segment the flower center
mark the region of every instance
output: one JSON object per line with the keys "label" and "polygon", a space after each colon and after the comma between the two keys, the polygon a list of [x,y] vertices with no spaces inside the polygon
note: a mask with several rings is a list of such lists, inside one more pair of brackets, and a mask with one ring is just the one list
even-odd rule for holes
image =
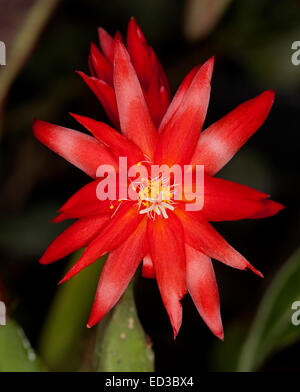
{"label": "flower center", "polygon": [[174,211],[174,206],[171,204],[174,204],[174,185],[170,187],[170,179],[166,177],[160,177],[158,178],[146,179],[142,178],[142,182],[139,184],[138,189],[139,199],[138,197],[139,213],[142,214],[147,214],[150,218],[154,219],[156,215],[160,215],[167,220],[168,216],[166,210]]}

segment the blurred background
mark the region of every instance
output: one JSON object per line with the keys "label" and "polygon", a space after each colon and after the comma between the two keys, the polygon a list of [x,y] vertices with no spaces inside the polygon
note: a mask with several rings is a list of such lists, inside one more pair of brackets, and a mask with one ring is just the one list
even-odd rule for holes
{"label": "blurred background", "polygon": [[[174,93],[188,70],[216,54],[211,99],[205,126],[217,120],[242,102],[269,88],[276,91],[275,103],[267,121],[221,173],[220,177],[248,185],[267,193],[287,207],[277,216],[263,220],[219,223],[215,226],[228,241],[265,274],[263,280],[250,273],[231,269],[214,261],[219,286],[225,337],[225,343],[218,341],[207,328],[188,297],[183,300],[183,325],[175,342],[155,281],[139,278],[136,288],[136,302],[139,319],[154,349],[156,370],[196,373],[201,371],[252,370],[279,371],[300,370],[300,328],[291,324],[292,303],[300,299],[300,256],[298,251],[300,222],[299,183],[299,145],[300,67],[292,64],[292,43],[300,39],[300,0],[273,1],[269,0],[112,0],[108,1],[92,0],[0,0],[0,40],[6,44],[7,53],[6,66],[0,66],[0,138],[1,213],[0,218],[0,298],[6,303],[9,315],[22,327],[31,344],[49,367],[55,370],[87,370],[96,330],[86,331],[84,326],[92,297],[81,305],[87,289],[93,292],[97,279],[81,290],[69,294],[68,307],[61,313],[66,323],[58,328],[57,336],[76,336],[76,340],[70,341],[71,351],[58,353],[52,364],[45,347],[45,326],[58,295],[57,284],[67,267],[68,259],[49,266],[38,265],[38,259],[51,241],[66,227],[66,223],[56,224],[49,223],[60,206],[73,193],[89,181],[88,177],[37,142],[32,135],[32,121],[36,118],[69,127],[77,127],[67,112],[83,114],[102,121],[108,121],[98,101],[74,71],[81,70],[88,73],[87,59],[90,41],[97,43],[97,27],[102,26],[111,34],[118,30],[125,35],[129,19],[133,15],[163,64]],[[84,307],[79,327],[72,322],[72,314],[79,305]],[[1,334],[4,327],[0,327],[0,358],[5,347],[1,345]],[[77,355],[66,361],[75,348]]]}

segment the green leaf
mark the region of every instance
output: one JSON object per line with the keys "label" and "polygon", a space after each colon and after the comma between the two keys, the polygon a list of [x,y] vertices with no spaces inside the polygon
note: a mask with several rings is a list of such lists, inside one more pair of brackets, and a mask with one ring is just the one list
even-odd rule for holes
{"label": "green leaf", "polygon": [[292,314],[296,311],[292,309],[292,305],[295,301],[300,300],[300,248],[285,264],[279,271],[267,291],[260,305],[253,323],[240,355],[237,368],[238,371],[254,371],[260,367],[268,358],[272,354],[294,343],[300,339],[300,326],[294,326],[291,320]]}
{"label": "green leaf", "polygon": [[[133,291],[134,281],[128,286],[127,290],[109,318],[100,322],[98,329],[98,335],[95,350],[95,370],[103,372],[147,372],[154,371],[154,354],[139,321],[135,304]],[[106,321],[106,326],[101,324]]]}
{"label": "green leaf", "polygon": [[[74,370],[78,367],[85,337],[87,333],[86,325],[94,298],[97,284],[105,258],[105,256],[96,262],[65,283],[58,287],[54,301],[47,317],[40,339],[40,355],[44,362],[48,365],[50,369],[64,371]],[[82,251],[78,251],[72,258],[67,270],[78,260],[81,255]]]}
{"label": "green leaf", "polygon": [[[18,7],[18,13],[14,12],[10,14],[3,12],[3,16],[9,21],[8,25],[19,26],[9,30],[6,35],[0,38],[5,42],[7,49],[7,65],[1,69],[0,78],[0,105],[2,105],[9,89],[15,78],[22,67],[35,44],[41,31],[58,2],[58,0],[37,0],[39,1],[34,1],[30,8],[28,5],[28,1],[19,2]],[[14,31],[14,35],[10,33]]]}
{"label": "green leaf", "polygon": [[14,321],[10,320],[6,326],[0,326],[0,372],[40,372],[45,370],[41,364],[24,333],[23,329]]}

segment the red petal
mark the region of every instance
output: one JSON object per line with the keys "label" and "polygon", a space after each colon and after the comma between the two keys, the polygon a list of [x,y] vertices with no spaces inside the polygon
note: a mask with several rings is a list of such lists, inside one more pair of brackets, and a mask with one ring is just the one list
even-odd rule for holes
{"label": "red petal", "polygon": [[185,164],[189,163],[197,144],[206,114],[210,95],[210,84],[213,68],[214,59],[212,58],[205,63],[198,71],[185,95],[184,100],[161,134],[159,143],[155,155],[155,162],[159,164],[166,164],[170,166],[174,164]]}
{"label": "red petal", "polygon": [[157,140],[157,133],[148,110],[143,94],[142,90],[133,67],[130,61],[129,56],[123,44],[117,40],[115,50],[114,83],[119,113],[122,132],[131,140],[140,147],[144,154],[145,154],[151,159],[152,159]]}
{"label": "red petal", "polygon": [[156,127],[158,127],[161,121],[163,114],[161,111],[162,110],[161,103],[160,87],[159,72],[159,70],[157,64],[154,67],[153,65],[151,78],[150,80],[149,87],[145,95],[146,99],[151,115],[152,118]]}
{"label": "red petal", "polygon": [[75,119],[87,129],[101,142],[111,149],[117,157],[128,157],[129,161],[129,165],[133,165],[141,161],[143,161],[144,157],[142,152],[137,146],[111,127],[104,123],[94,120],[90,118],[78,115],[71,114]]}
{"label": "red petal", "polygon": [[153,263],[150,254],[148,254],[143,258],[142,275],[143,277],[151,279],[155,278],[155,273]]}
{"label": "red petal", "polygon": [[163,302],[169,316],[174,332],[174,338],[176,338],[182,322],[182,307],[180,301],[186,292],[185,277],[185,260],[184,237],[182,227],[178,219],[171,212],[168,219],[159,218],[148,221],[148,235],[150,254],[154,264],[155,274]]}
{"label": "red petal", "polygon": [[208,174],[213,175],[223,168],[226,164],[244,144],[257,130],[263,123],[268,115],[274,100],[274,92],[269,90],[250,100],[240,105],[234,110],[209,127],[208,129],[204,131],[199,140],[194,156],[192,157],[191,164],[205,165],[205,170]]}
{"label": "red petal", "polygon": [[74,165],[82,170],[90,176],[95,178],[97,169],[102,164],[108,164],[113,166],[118,171],[118,166],[114,158],[107,148],[99,143],[95,138],[77,131],[62,127],[39,120],[34,120],[33,129],[34,134],[39,141]]}
{"label": "red petal", "polygon": [[112,65],[101,53],[95,44],[91,43],[90,53],[91,59],[93,66],[94,71],[95,71],[97,76],[100,80],[104,80],[107,83],[112,86],[113,82],[113,69]]}
{"label": "red petal", "polygon": [[110,120],[111,120],[115,127],[120,128],[119,117],[116,100],[114,89],[104,81],[98,79],[94,77],[90,77],[82,72],[78,71],[77,73],[80,75],[88,86],[98,98]]}
{"label": "red petal", "polygon": [[254,199],[252,200],[266,199],[269,195],[260,191],[254,189],[248,186],[242,185],[237,183],[222,179],[205,175],[204,184],[204,190],[208,195],[208,193],[220,196],[221,197],[226,197],[226,195],[230,195],[232,197]]}
{"label": "red petal", "polygon": [[94,262],[105,254],[121,245],[136,228],[142,219],[142,215],[138,213],[136,206],[132,206],[128,203],[124,203],[119,210],[114,216],[113,218],[100,234],[92,241],[84,252],[82,256],[61,281],[61,283],[66,281]]}
{"label": "red petal", "polygon": [[128,51],[130,55],[132,63],[134,67],[138,77],[144,89],[148,88],[152,72],[150,58],[150,54],[149,47],[141,29],[137,24],[134,18],[132,17],[128,25],[127,39],[127,43]]}
{"label": "red petal", "polygon": [[249,218],[255,219],[259,219],[263,218],[270,217],[276,214],[280,211],[285,208],[283,205],[277,202],[270,200],[263,200],[260,202],[262,206],[261,209],[252,216]]}
{"label": "red petal", "polygon": [[70,254],[77,250],[82,248],[88,244],[101,230],[104,226],[109,220],[109,218],[104,216],[102,217],[96,216],[98,217],[91,217],[79,220],[73,224],[68,228],[53,241],[47,249],[43,255],[39,262],[42,264],[49,264]]}
{"label": "red petal", "polygon": [[125,290],[133,276],[145,253],[146,249],[146,224],[147,220],[145,217],[128,239],[119,247],[110,253],[101,274],[91,314],[87,326],[91,327],[100,321],[117,302]]}
{"label": "red petal", "polygon": [[[278,212],[278,208],[277,204],[269,200],[267,202],[265,199],[268,195],[246,186],[232,182],[212,177],[206,175],[204,182],[204,205],[201,213],[210,221],[215,221],[236,220],[250,218],[257,213],[266,214],[270,213],[270,216]],[[269,212],[268,211],[270,204],[273,206]]]}
{"label": "red petal", "polygon": [[209,195],[204,197],[204,204],[203,208],[201,212],[205,217],[209,221],[226,221],[239,220],[243,219],[250,218],[264,208],[263,202],[259,200],[258,201],[246,199],[237,199],[228,197],[222,198],[213,195]]}
{"label": "red petal", "polygon": [[80,204],[74,206],[63,211],[62,213],[52,220],[52,222],[57,223],[67,219],[75,219],[89,216],[98,215],[109,215],[113,214],[113,210],[109,207],[116,205],[116,201],[105,200],[105,201],[96,200],[96,201],[88,203]]}
{"label": "red petal", "polygon": [[[208,175],[204,175],[204,203],[207,208],[207,213],[210,209],[210,205],[213,207],[212,203],[224,200],[225,203],[228,198],[230,200],[235,199],[239,200],[240,199],[248,199],[254,201],[262,200],[268,197],[268,195],[262,192],[256,190],[250,187],[233,182],[214,177]],[[192,180],[192,184],[184,184],[184,200],[192,200],[193,193],[196,189],[195,176],[193,176]]]}
{"label": "red petal", "polygon": [[219,339],[223,340],[224,338],[223,329],[220,312],[219,296],[217,284],[212,264],[210,258],[198,251],[187,245],[186,246],[186,267],[187,271],[186,276],[187,284],[187,288],[200,315],[210,329]]}
{"label": "red petal", "polygon": [[160,95],[161,109],[162,119],[166,113],[167,110],[170,104],[170,99],[169,94],[167,90],[164,86],[161,86],[160,89]]}
{"label": "red petal", "polygon": [[222,262],[234,268],[244,270],[248,268],[257,274],[262,277],[262,274],[253,267],[243,256],[227,243],[225,239],[198,213],[185,212],[179,208],[173,210],[180,220],[184,228],[185,237],[187,244],[200,251],[206,255]]}
{"label": "red petal", "polygon": [[102,51],[107,59],[109,59],[110,62],[113,63],[114,57],[114,38],[109,35],[103,28],[99,28],[98,31],[99,38],[100,44]]}
{"label": "red petal", "polygon": [[98,179],[89,183],[83,187],[68,199],[68,201],[59,209],[59,213],[66,210],[79,204],[84,204],[97,201],[97,195],[96,193],[98,184],[103,179]]}
{"label": "red petal", "polygon": [[192,69],[184,79],[178,89],[169,106],[168,105],[168,109],[163,118],[159,128],[159,132],[163,131],[165,127],[174,115],[180,106],[183,101],[183,99],[191,84],[200,67],[201,66],[197,66]]}

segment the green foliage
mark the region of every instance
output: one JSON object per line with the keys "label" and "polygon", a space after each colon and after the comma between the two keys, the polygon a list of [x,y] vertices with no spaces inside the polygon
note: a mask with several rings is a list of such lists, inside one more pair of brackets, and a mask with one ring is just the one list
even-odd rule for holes
{"label": "green foliage", "polygon": [[45,370],[41,364],[25,335],[23,330],[15,321],[11,320],[4,326],[0,326],[0,372],[40,372]]}
{"label": "green foliage", "polygon": [[[81,355],[87,332],[86,323],[90,312],[98,281],[105,257],[103,257],[93,264],[65,283],[58,287],[54,301],[47,317],[40,341],[40,355],[51,370],[75,370],[79,365]],[[82,251],[78,251],[71,259],[68,269],[79,259]]]}
{"label": "green foliage", "polygon": [[300,248],[286,263],[279,271],[277,275],[269,287],[259,307],[258,311],[251,328],[240,355],[237,368],[238,371],[253,371],[259,369],[266,360],[275,352],[286,347],[300,339],[300,330],[299,326],[294,326],[291,321],[293,311],[291,307],[294,301],[300,300]]}
{"label": "green foliage", "polygon": [[150,345],[146,337],[138,318],[134,300],[133,289],[134,283],[132,282],[117,306],[113,311],[112,316],[107,320],[105,326],[99,325],[99,333],[96,346],[95,355],[95,370],[105,372],[116,372],[120,371],[125,372],[146,372],[154,370],[154,355]]}
{"label": "green foliage", "polygon": [[42,29],[58,2],[58,0],[39,0],[34,2],[32,6],[28,8],[28,2],[26,1],[23,6],[20,1],[18,5],[19,13],[24,15],[19,26],[13,30],[15,33],[9,43],[9,49],[7,64],[0,76],[0,105],[2,104],[12,83],[17,75],[35,44]]}

